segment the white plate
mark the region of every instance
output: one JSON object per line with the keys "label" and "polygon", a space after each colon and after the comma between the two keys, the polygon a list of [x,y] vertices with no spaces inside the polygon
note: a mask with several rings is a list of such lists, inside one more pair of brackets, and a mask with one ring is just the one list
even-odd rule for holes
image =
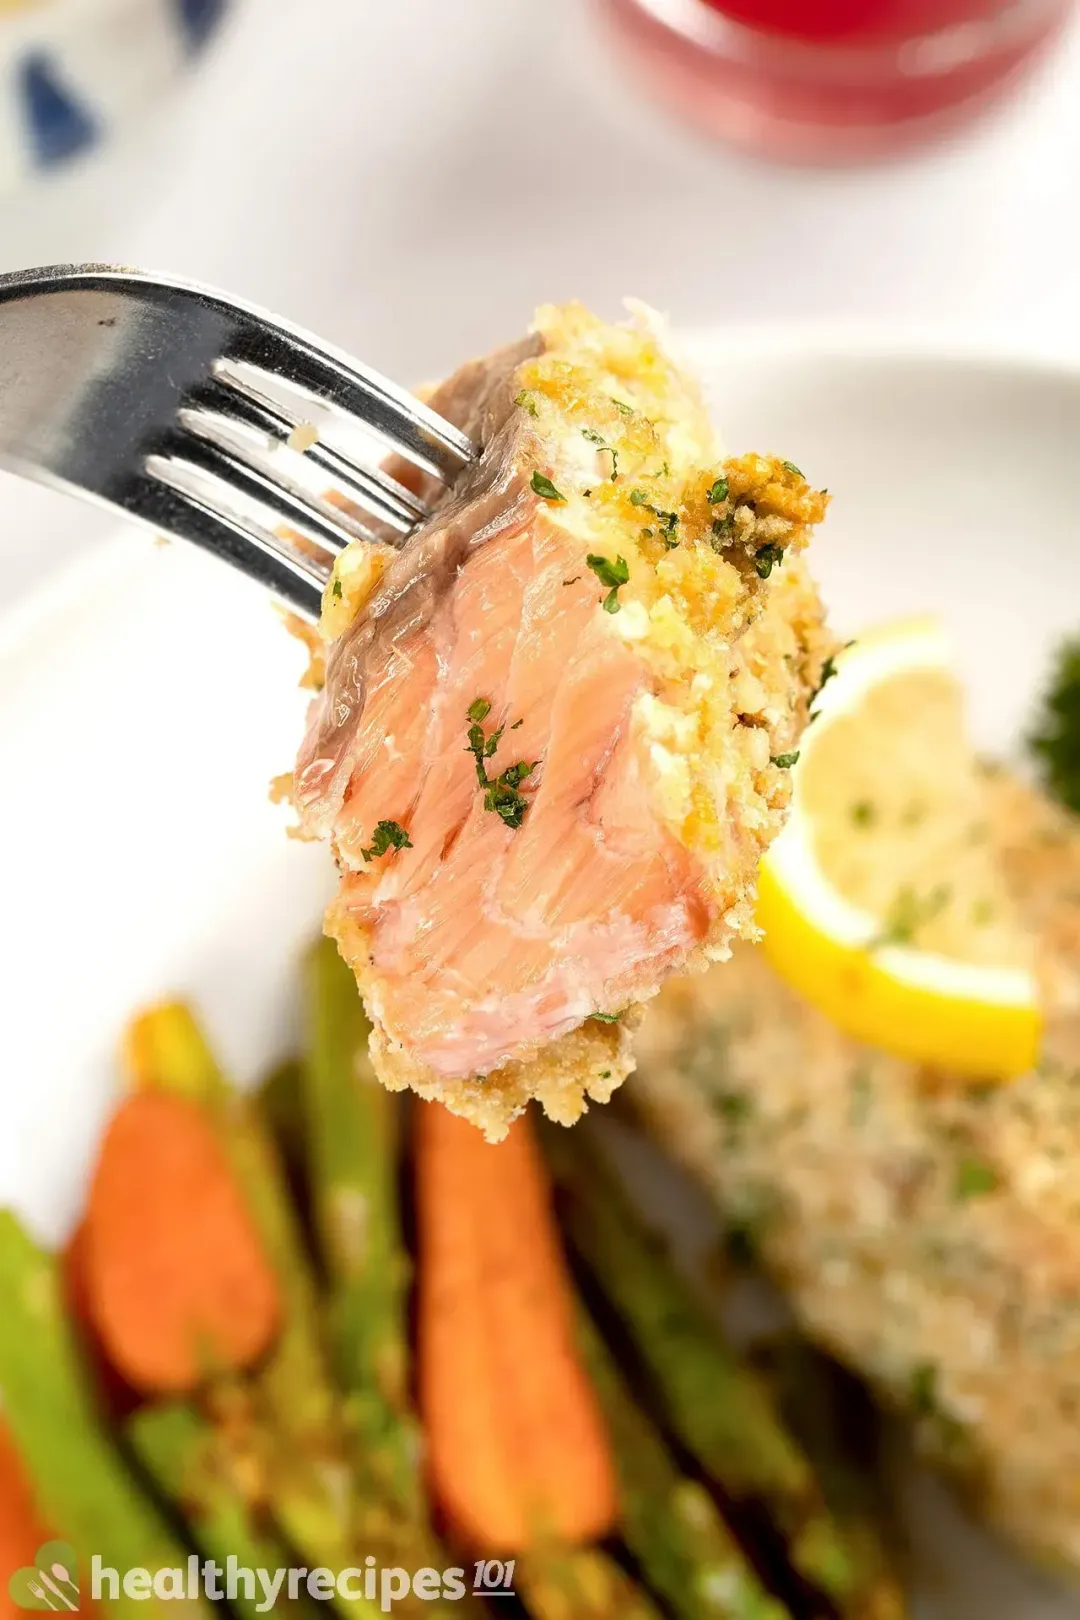
{"label": "white plate", "polygon": [[[113,1085],[112,1056],[123,1021],[138,1002],[175,990],[195,997],[234,1071],[247,1078],[284,1046],[293,1016],[295,954],[316,923],[330,879],[327,855],[284,838],[285,815],[267,802],[268,778],[289,766],[304,712],[296,684],[304,659],[257,593],[204,558],[128,535],[12,621],[0,639],[0,894],[3,898],[4,1076],[0,1093],[0,1202],[16,1204],[46,1238],[62,1236],[79,1204],[87,1168]],[[1080,435],[1080,373],[1061,366],[773,337],[753,340],[716,333],[693,341],[733,447],[775,448],[836,494],[814,561],[841,630],[909,610],[937,610],[955,631],[971,687],[978,740],[997,752],[1017,747],[1055,640],[1080,622],[1080,550],[1073,481]],[[934,1593],[924,1612],[952,1620],[1076,1620],[1077,1599],[1057,1601],[981,1538],[959,1528],[937,1498],[921,1496],[916,1519],[930,1530]]]}

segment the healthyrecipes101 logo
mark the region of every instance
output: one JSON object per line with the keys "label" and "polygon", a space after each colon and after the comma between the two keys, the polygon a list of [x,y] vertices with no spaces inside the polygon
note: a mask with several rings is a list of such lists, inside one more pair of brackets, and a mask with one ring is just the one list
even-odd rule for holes
{"label": "healthyrecipes101 logo", "polygon": [[33,1563],[15,1571],[11,1576],[8,1585],[9,1595],[17,1607],[28,1610],[77,1610],[79,1605],[78,1563],[74,1549],[68,1544],[60,1541],[48,1541],[38,1549]]}
{"label": "healthyrecipes101 logo", "polygon": [[[130,1600],[186,1601],[201,1598],[234,1602],[241,1596],[258,1613],[270,1612],[281,1597],[295,1603],[302,1593],[315,1600],[377,1603],[384,1614],[409,1596],[425,1600],[459,1601],[469,1593],[489,1597],[514,1595],[515,1561],[479,1560],[467,1571],[463,1566],[439,1570],[427,1567],[411,1571],[398,1566],[380,1566],[374,1557],[365,1558],[363,1565],[335,1572],[327,1568],[264,1569],[242,1565],[231,1554],[223,1565],[192,1554],[181,1567],[118,1569],[104,1564],[97,1554],[91,1560],[88,1599],[118,1601],[121,1592]],[[19,1608],[28,1610],[77,1611],[80,1607],[79,1565],[72,1546],[52,1540],[39,1548],[32,1564],[16,1571],[9,1580],[9,1595]]]}

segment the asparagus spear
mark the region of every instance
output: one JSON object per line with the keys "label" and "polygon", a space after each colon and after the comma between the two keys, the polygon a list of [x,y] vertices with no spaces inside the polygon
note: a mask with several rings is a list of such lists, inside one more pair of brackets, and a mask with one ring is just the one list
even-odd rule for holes
{"label": "asparagus spear", "polygon": [[306,1125],[304,1113],[300,1062],[289,1058],[275,1066],[259,1084],[256,1094],[259,1111],[273,1141],[286,1173],[293,1202],[302,1219],[306,1219],[309,1204],[306,1157]]}
{"label": "asparagus spear", "polygon": [[602,1403],[615,1456],[621,1492],[621,1528],[624,1539],[649,1583],[679,1620],[786,1620],[788,1609],[765,1591],[707,1491],[697,1482],[681,1475],[665,1444],[628,1389],[621,1372],[593,1322],[583,1312],[579,1327],[579,1338],[590,1377]]}
{"label": "asparagus spear", "polygon": [[[166,1500],[181,1505],[189,1531],[201,1555],[223,1566],[231,1554],[244,1569],[273,1571],[288,1567],[292,1561],[283,1545],[268,1528],[259,1528],[245,1492],[233,1476],[237,1459],[226,1455],[214,1427],[187,1402],[176,1400],[145,1407],[130,1419],[126,1430],[135,1454]],[[292,1620],[314,1620],[315,1604],[306,1597],[291,1599],[283,1591],[276,1600],[275,1611],[288,1613]],[[259,1589],[251,1598],[242,1582],[231,1605],[242,1620],[255,1620],[263,1594]]]}
{"label": "asparagus spear", "polygon": [[[6,1422],[25,1467],[43,1519],[69,1540],[83,1557],[97,1556],[105,1568],[118,1571],[121,1584],[125,1572],[139,1570],[180,1572],[182,1592],[187,1590],[187,1556],[150,1503],[143,1497],[100,1426],[84,1377],[73,1336],[64,1315],[62,1288],[55,1259],[37,1247],[10,1211],[0,1211],[0,1394]],[[129,1620],[155,1612],[163,1616],[179,1607],[188,1615],[209,1617],[209,1606],[199,1598],[129,1597],[120,1583],[114,1599],[108,1582],[103,1582],[101,1604],[107,1615]]]}
{"label": "asparagus spear", "polygon": [[400,1230],[397,1167],[398,1105],[375,1078],[367,1053],[368,1024],[352,975],[331,941],[323,939],[312,948],[305,964],[309,1036],[303,1079],[314,1224],[331,1291],[331,1328],[338,1376],[347,1391],[361,1446],[378,1468],[380,1481],[409,1517],[421,1523],[424,1513],[420,1474],[420,1437],[408,1392],[407,1303],[409,1270]]}
{"label": "asparagus spear", "polygon": [[844,1542],[850,1556],[854,1583],[860,1594],[860,1614],[871,1620],[903,1620],[908,1609],[883,1530],[886,1510],[873,1461],[862,1452],[846,1418],[870,1397],[854,1386],[856,1381],[791,1329],[763,1350],[770,1380],[783,1413],[806,1450],[817,1473],[828,1506],[842,1528]]}
{"label": "asparagus spear", "polygon": [[628,1329],[671,1429],[725,1496],[764,1509],[785,1540],[792,1565],[802,1577],[825,1594],[848,1620],[864,1620],[873,1613],[859,1588],[857,1568],[838,1524],[828,1511],[809,1460],[784,1425],[764,1385],[723,1342],[652,1232],[647,1228],[586,1128],[551,1136],[551,1155],[563,1195],[561,1210],[569,1237]]}
{"label": "asparagus spear", "polygon": [[514,1586],[524,1598],[533,1620],[661,1620],[660,1612],[645,1592],[606,1554],[595,1548],[555,1548],[517,1560]]}

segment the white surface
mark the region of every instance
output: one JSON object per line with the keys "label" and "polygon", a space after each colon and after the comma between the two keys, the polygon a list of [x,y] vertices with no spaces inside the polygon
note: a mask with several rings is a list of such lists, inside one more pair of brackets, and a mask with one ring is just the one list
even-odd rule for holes
{"label": "white surface", "polygon": [[[823,173],[769,169],[705,143],[633,98],[584,0],[245,0],[203,69],[159,117],[89,169],[62,178],[0,214],[0,267],[89,258],[148,265],[216,282],[309,324],[405,382],[423,379],[519,331],[538,301],[580,296],[609,314],[628,291],[670,311],[679,322],[861,319],[898,331],[927,321],[1021,333],[1040,345],[1080,354],[1080,306],[1075,291],[1080,242],[1080,28],[1015,102],[947,147],[881,168]],[[0,603],[101,528],[94,517],[0,478]]]}
{"label": "white surface", "polygon": [[[15,1203],[48,1239],[63,1234],[79,1205],[96,1134],[115,1086],[113,1053],[124,1021],[140,1001],[177,991],[194,996],[233,1072],[248,1079],[284,1049],[293,1015],[296,955],[318,918],[331,870],[327,852],[286,840],[284,814],[267,803],[266,781],[290,762],[304,706],[295,684],[304,659],[255,590],[194,552],[126,536],[50,588],[0,630],[0,892],[4,900],[4,1082],[0,1088],[0,1204]],[[1080,368],[817,353],[784,339],[759,347],[725,339],[699,345],[722,418],[739,422],[749,442],[773,443],[837,493],[815,560],[841,630],[912,609],[940,610],[959,645],[981,744],[1007,753],[1022,732],[1054,638],[1073,624],[1080,593],[1078,522],[1068,474],[1080,436]],[[1078,1598],[1060,1599],[962,1521],[942,1494],[917,1490],[912,1511],[925,1572],[926,1620],[1076,1620]],[[1006,483],[1016,467],[1038,497],[1038,517],[1017,544],[1017,504]]]}

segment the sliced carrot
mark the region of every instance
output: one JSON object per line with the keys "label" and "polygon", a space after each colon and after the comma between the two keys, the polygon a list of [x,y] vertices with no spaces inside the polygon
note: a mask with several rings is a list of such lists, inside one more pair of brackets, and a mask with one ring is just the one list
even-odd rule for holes
{"label": "sliced carrot", "polygon": [[32,1563],[38,1548],[50,1538],[39,1517],[22,1463],[6,1426],[0,1420],[0,1620],[18,1620],[25,1612],[14,1601],[8,1589],[9,1578],[19,1569]]}
{"label": "sliced carrot", "polygon": [[74,1230],[61,1256],[61,1270],[67,1308],[76,1330],[97,1398],[111,1420],[117,1423],[129,1416],[140,1403],[140,1396],[122,1377],[110,1361],[101,1342],[92,1314],[88,1270],[88,1245],[87,1228],[85,1218]]}
{"label": "sliced carrot", "polygon": [[476,1129],[436,1103],[416,1106],[416,1189],[419,1247],[418,1290],[418,1376],[433,1498],[451,1534],[467,1549],[499,1556],[520,1554],[550,1538],[577,1543],[606,1534],[617,1517],[615,1472],[598,1404],[576,1352],[572,1290],[551,1207],[545,1171],[529,1125],[520,1119],[502,1143],[490,1146]]}
{"label": "sliced carrot", "polygon": [[280,1320],[278,1288],[224,1151],[200,1107],[183,1097],[153,1090],[131,1094],[119,1105],[106,1132],[92,1184],[86,1219],[86,1273],[89,1313],[108,1358],[130,1385],[145,1392],[191,1389],[210,1375],[250,1364],[268,1348]]}

